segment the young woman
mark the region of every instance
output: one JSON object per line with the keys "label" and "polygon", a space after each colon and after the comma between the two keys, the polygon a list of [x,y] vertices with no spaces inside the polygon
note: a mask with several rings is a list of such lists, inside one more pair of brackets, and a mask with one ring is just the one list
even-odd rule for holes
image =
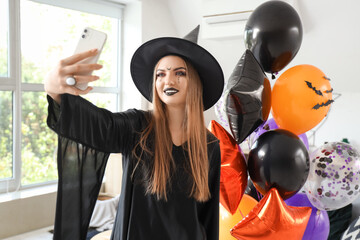
{"label": "young woman", "polygon": [[98,108],[77,95],[89,93],[91,86],[83,91],[66,84],[66,78],[73,75],[78,83],[90,82],[99,79],[95,76],[82,76],[81,73],[102,68],[97,64],[78,64],[79,61],[96,54],[96,50],[74,55],[61,61],[45,80],[45,89],[48,95],[49,107],[48,125],[59,135],[58,157],[59,183],[54,239],[84,239],[102,179],[107,159],[110,153],[122,153],[123,169],[122,187],[120,201],[111,238],[116,240],[129,239],[166,239],[177,240],[218,239],[220,160],[220,151],[217,139],[207,131],[204,122],[203,111],[214,105],[221,95],[224,83],[222,70],[213,56],[203,48],[188,40],[177,38],[157,38],[142,45],[135,53],[131,62],[131,73],[135,84],[144,97],[153,103],[153,111],[144,111],[133,109],[119,113],[114,113]]}

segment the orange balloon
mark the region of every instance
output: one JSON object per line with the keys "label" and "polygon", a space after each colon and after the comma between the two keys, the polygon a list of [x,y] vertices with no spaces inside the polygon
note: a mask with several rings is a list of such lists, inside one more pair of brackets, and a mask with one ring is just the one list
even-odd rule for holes
{"label": "orange balloon", "polygon": [[315,127],[325,117],[329,110],[332,100],[332,90],[330,83],[330,79],[326,77],[324,73],[319,69],[311,65],[307,65],[298,65],[287,70],[276,80],[272,92],[272,114],[279,128],[285,129],[298,135],[302,134]]}
{"label": "orange balloon", "polygon": [[247,168],[244,155],[239,148],[235,140],[220,124],[213,120],[212,119],[210,126],[210,131],[220,140],[221,160],[220,189],[220,202],[224,208],[232,214],[234,214],[236,211],[247,186],[247,181],[248,177],[247,172]]}
{"label": "orange balloon", "polygon": [[283,240],[294,239],[301,240],[303,236],[312,211],[311,207],[294,207],[286,205],[275,188],[272,188],[245,218],[231,229],[231,235],[240,240],[274,240],[272,239]]}
{"label": "orange balloon", "polygon": [[258,202],[253,198],[250,196],[246,194],[244,194],[236,212],[233,215],[230,213],[220,204],[220,210],[219,239],[224,240],[235,240],[237,239],[230,235],[230,229],[231,229],[240,221],[256,206]]}

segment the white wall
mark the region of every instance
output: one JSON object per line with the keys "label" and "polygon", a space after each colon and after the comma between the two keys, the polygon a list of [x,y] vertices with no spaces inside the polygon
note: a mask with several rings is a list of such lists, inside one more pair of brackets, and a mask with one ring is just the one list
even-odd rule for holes
{"label": "white wall", "polygon": [[4,239],[4,238],[46,227],[53,225],[55,218],[55,214],[56,192],[53,192],[36,196],[20,198],[15,200],[0,202],[0,239]]}
{"label": "white wall", "polygon": [[149,105],[147,101],[141,95],[136,89],[135,85],[133,83],[130,72],[130,63],[132,55],[141,44],[156,37],[171,36],[176,36],[176,29],[166,0],[148,0],[144,1],[131,1],[126,7],[124,13],[124,19],[123,42],[124,40],[123,50],[124,56],[123,61],[122,72],[124,81],[123,84],[123,90],[122,109],[125,110],[131,108],[138,108],[147,109]]}

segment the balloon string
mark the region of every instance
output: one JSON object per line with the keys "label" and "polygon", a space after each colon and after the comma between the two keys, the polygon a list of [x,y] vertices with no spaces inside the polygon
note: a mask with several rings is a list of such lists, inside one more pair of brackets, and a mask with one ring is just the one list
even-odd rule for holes
{"label": "balloon string", "polygon": [[317,231],[319,222],[320,218],[320,215],[321,213],[319,209],[317,209],[315,216],[316,220],[315,221],[315,225],[312,230],[311,236],[314,236],[315,233],[314,233],[316,229]]}
{"label": "balloon string", "polygon": [[239,208],[240,215],[241,213],[242,218],[245,218],[240,209]]}
{"label": "balloon string", "polygon": [[259,201],[263,198],[263,195],[255,188]]}
{"label": "balloon string", "polygon": [[316,217],[317,215],[316,222],[315,226],[317,227],[318,226],[318,222],[320,218],[320,216],[319,216],[321,213],[322,212],[318,209],[317,208]]}

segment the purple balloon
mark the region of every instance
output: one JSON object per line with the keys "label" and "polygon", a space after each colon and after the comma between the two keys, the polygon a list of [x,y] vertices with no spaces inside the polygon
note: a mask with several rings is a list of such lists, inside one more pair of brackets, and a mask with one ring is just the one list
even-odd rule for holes
{"label": "purple balloon", "polygon": [[286,200],[285,199],[285,203],[290,206],[301,207],[311,207],[312,209],[311,215],[302,239],[311,240],[326,240],[328,237],[330,229],[330,223],[328,215],[325,210],[320,210],[314,207],[308,199],[306,194],[302,193],[298,193]]}
{"label": "purple balloon", "polygon": [[261,135],[266,132],[270,130],[278,129],[278,127],[274,119],[272,118],[270,119],[269,119],[260,125],[253,133],[253,142]]}
{"label": "purple balloon", "polygon": [[309,146],[308,139],[306,133],[302,133],[304,134],[298,135],[300,139],[301,139],[305,146],[306,146],[307,150],[309,150]]}
{"label": "purple balloon", "polygon": [[[279,128],[274,119],[272,118],[270,118],[259,126],[251,135],[251,145],[255,142],[258,137],[264,133],[270,130],[274,130]],[[305,133],[302,134],[297,136],[302,140],[308,151],[309,150],[309,146],[308,139]]]}

